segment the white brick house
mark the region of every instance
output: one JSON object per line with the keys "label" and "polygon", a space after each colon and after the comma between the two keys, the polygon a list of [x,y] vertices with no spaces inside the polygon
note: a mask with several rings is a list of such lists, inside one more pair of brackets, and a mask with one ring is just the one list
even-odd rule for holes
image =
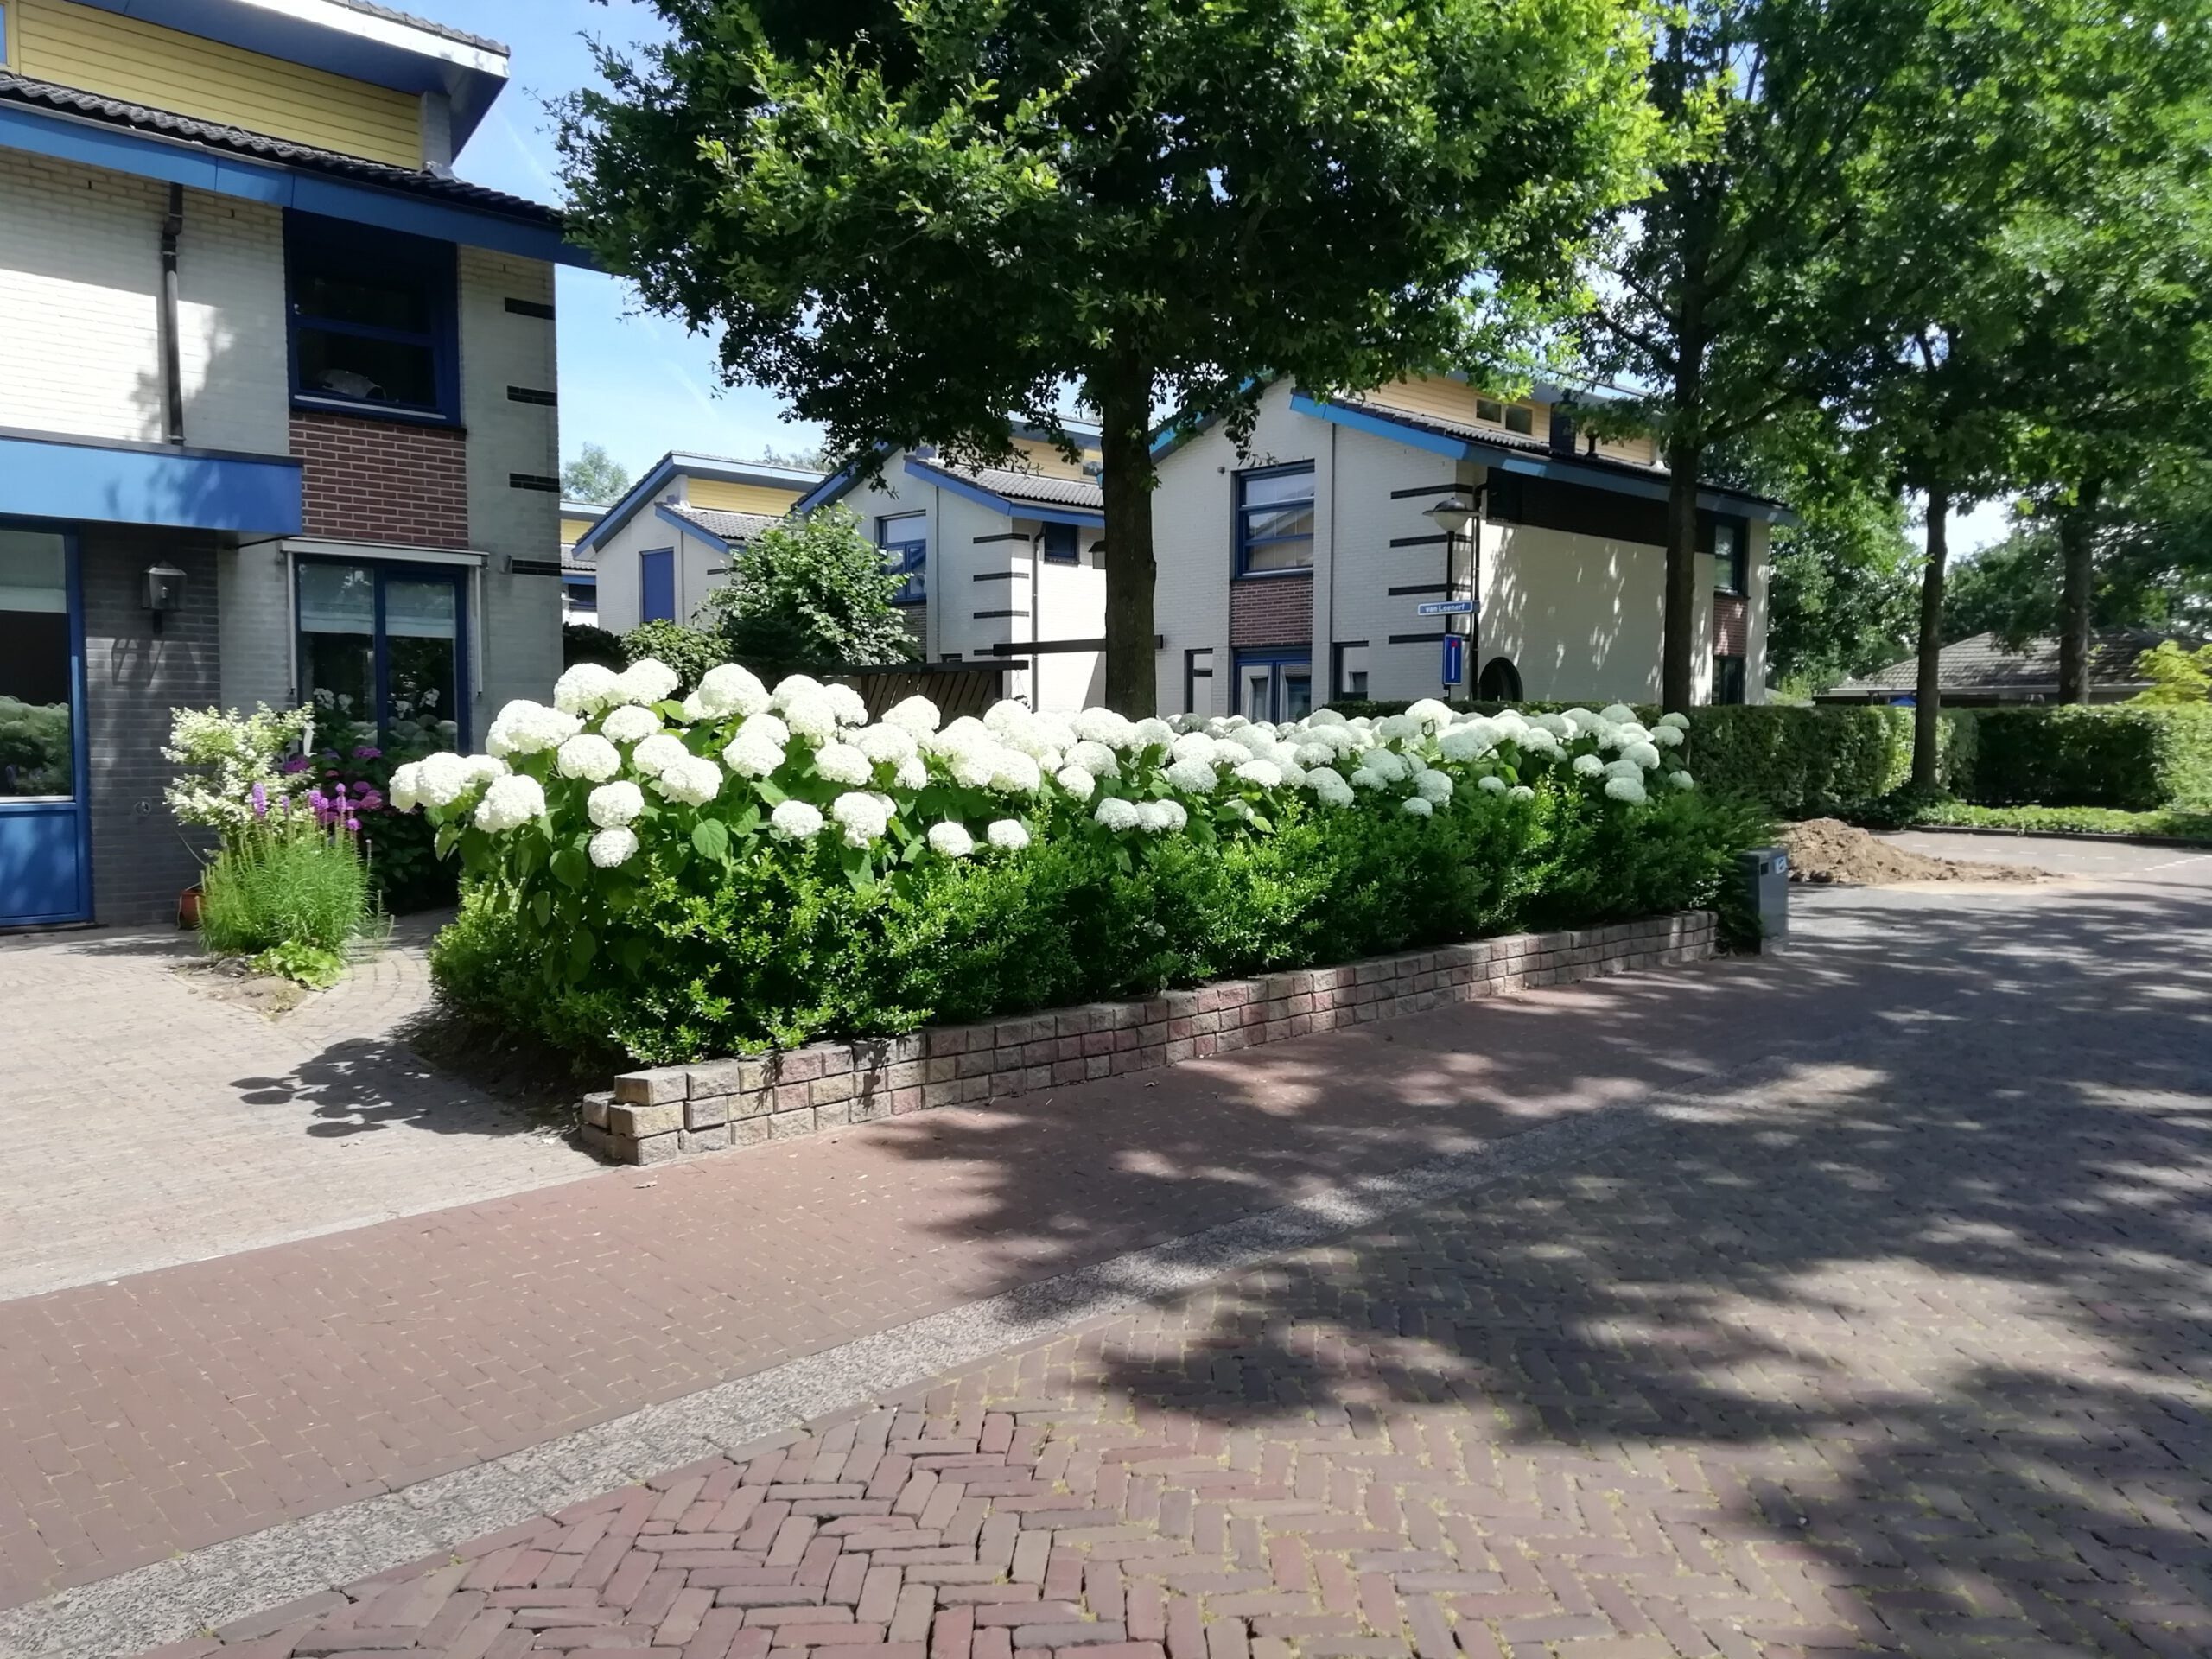
{"label": "white brick house", "polygon": [[[1283,718],[1333,698],[1454,696],[1597,702],[1657,700],[1661,663],[1665,478],[1648,442],[1576,440],[1571,406],[1554,390],[1516,403],[1491,398],[1462,380],[1439,377],[1405,381],[1363,397],[1324,404],[1285,381],[1268,388],[1246,452],[1218,429],[1164,432],[1154,448],[1161,479],[1154,500],[1160,709]],[[1764,696],[1768,527],[1788,510],[1759,497],[1712,487],[1700,492],[1699,700],[1758,701]],[[1471,511],[1467,519],[1440,524],[1429,512],[1446,501]],[[1460,658],[1462,680],[1446,682],[1446,652]],[[1463,614],[1422,615],[1421,606],[1457,605]]]}
{"label": "white brick house", "polygon": [[5,0],[0,29],[0,926],[143,919],[171,910],[194,864],[161,809],[161,745],[172,705],[285,705],[325,692],[372,722],[434,699],[466,742],[506,697],[543,693],[560,665],[554,263],[580,263],[550,209],[457,180],[451,162],[505,83],[505,48],[438,25],[338,0]]}

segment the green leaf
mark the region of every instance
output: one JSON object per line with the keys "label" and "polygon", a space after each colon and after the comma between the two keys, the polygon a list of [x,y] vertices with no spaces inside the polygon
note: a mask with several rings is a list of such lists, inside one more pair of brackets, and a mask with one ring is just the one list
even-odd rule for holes
{"label": "green leaf", "polygon": [[531,903],[530,909],[541,930],[550,923],[553,909],[553,899],[550,893],[541,889],[535,895]]}
{"label": "green leaf", "polygon": [[582,891],[590,880],[591,867],[588,855],[571,845],[556,851],[550,861],[550,874],[564,886],[575,891]]}
{"label": "green leaf", "polygon": [[572,937],[567,957],[567,976],[570,983],[579,982],[584,976],[597,952],[598,945],[595,936],[588,929],[579,928]]}
{"label": "green leaf", "polygon": [[724,863],[729,862],[731,842],[728,830],[721,821],[713,818],[702,818],[693,828],[690,837],[691,844],[702,857]]}

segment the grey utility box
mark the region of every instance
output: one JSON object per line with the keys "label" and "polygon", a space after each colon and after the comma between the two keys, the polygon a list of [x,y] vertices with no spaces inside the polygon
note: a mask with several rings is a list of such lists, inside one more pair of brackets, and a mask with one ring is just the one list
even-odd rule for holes
{"label": "grey utility box", "polygon": [[1748,850],[1738,855],[1738,867],[1749,908],[1759,925],[1759,950],[1777,950],[1787,947],[1789,930],[1789,862],[1787,850],[1779,845]]}

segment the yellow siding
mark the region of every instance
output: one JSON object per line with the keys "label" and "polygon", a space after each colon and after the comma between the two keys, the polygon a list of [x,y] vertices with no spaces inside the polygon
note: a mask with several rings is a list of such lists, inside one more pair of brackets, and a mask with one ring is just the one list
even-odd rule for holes
{"label": "yellow siding", "polygon": [[560,534],[561,544],[565,548],[572,547],[592,526],[597,521],[575,518],[564,518],[561,521]]}
{"label": "yellow siding", "polygon": [[1651,438],[1637,436],[1600,440],[1598,451],[1601,456],[1646,466],[1656,466],[1657,462],[1656,447]]}
{"label": "yellow siding", "polygon": [[[1374,400],[1386,405],[1449,421],[1471,424],[1494,424],[1481,421],[1477,412],[1478,390],[1468,383],[1446,377],[1417,376],[1389,385],[1371,394]],[[1515,400],[1533,412],[1533,431],[1528,435],[1540,440],[1548,437],[1548,407],[1527,399]]]}
{"label": "yellow siding", "polygon": [[1080,464],[1070,462],[1061,452],[1050,443],[1033,440],[1017,438],[1013,442],[1017,458],[1014,464],[1022,469],[1044,476],[1076,480],[1086,477]]}
{"label": "yellow siding", "polygon": [[804,486],[767,486],[688,478],[685,486],[686,499],[690,505],[714,510],[774,515],[784,515],[806,491]]}
{"label": "yellow siding", "polygon": [[419,168],[422,158],[418,101],[416,97],[64,0],[16,0],[17,43],[13,66],[25,75],[199,118],[402,167]]}

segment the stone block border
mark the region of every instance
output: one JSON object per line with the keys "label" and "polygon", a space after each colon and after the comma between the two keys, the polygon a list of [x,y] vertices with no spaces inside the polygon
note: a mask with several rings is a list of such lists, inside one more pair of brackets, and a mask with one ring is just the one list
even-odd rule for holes
{"label": "stone block border", "polygon": [[1717,916],[1703,910],[1597,928],[1492,938],[1330,967],[1287,971],[1167,992],[1145,1001],[1090,1004],[969,1026],[928,1027],[904,1037],[816,1045],[753,1057],[639,1071],[617,1077],[613,1091],[584,1101],[582,1137],[586,1147],[614,1162],[651,1166],[709,1152],[760,1144],[942,1107],[974,1104],[1201,1058],[1287,1039],[1521,990],[1707,959],[1715,952]]}

